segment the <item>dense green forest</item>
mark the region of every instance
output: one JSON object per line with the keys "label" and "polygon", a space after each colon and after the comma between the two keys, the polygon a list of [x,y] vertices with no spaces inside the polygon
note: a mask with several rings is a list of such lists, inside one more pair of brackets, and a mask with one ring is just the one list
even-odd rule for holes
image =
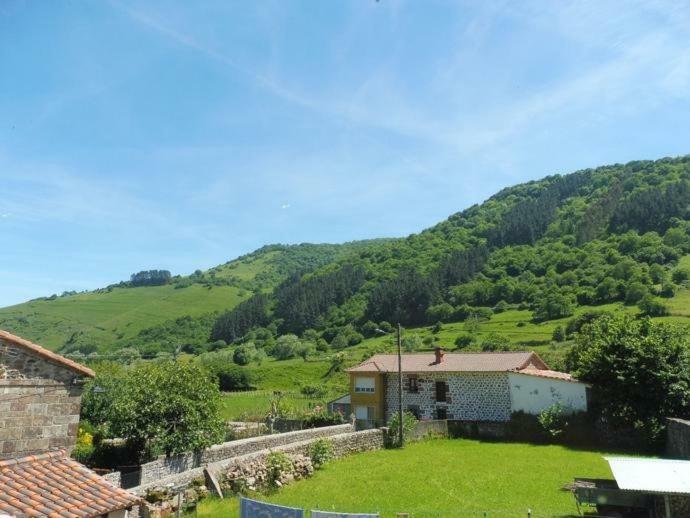
{"label": "dense green forest", "polygon": [[688,276],[685,270],[670,271],[680,258],[689,252],[690,157],[652,161],[641,161],[580,171],[564,176],[557,175],[505,189],[485,202],[453,215],[434,227],[404,239],[372,244],[335,262],[301,275],[294,273],[269,294],[240,305],[218,318],[213,329],[213,339],[235,342],[252,329],[270,325],[279,334],[316,335],[332,343],[341,332],[367,334],[382,323],[398,322],[408,327],[485,317],[511,307],[531,310],[536,322],[572,316],[577,307],[619,302],[639,306],[642,312],[659,317],[667,310],[662,299],[671,297]]}
{"label": "dense green forest", "polygon": [[[405,238],[355,242],[342,245],[272,245],[209,270],[184,277],[158,272],[141,272],[128,281],[86,294],[70,293],[0,310],[0,326],[37,340],[44,340],[62,352],[87,356],[125,349],[123,356],[138,355],[148,357],[182,351],[197,354],[242,344],[249,357],[294,356],[310,347],[325,353],[350,347],[398,322],[407,327],[432,326],[450,322],[483,322],[509,310],[529,311],[532,324],[575,316],[580,308],[615,303],[630,306],[640,313],[658,317],[668,313],[668,302],[687,281],[689,272],[677,266],[679,259],[690,252],[690,156],[613,165],[554,176],[507,188],[483,202],[455,214],[431,228]],[[145,296],[152,296],[151,305],[180,299],[174,310],[138,312],[131,307]],[[115,296],[128,300],[116,318],[106,311]],[[93,321],[74,323],[83,316],[86,301],[95,314]]]}

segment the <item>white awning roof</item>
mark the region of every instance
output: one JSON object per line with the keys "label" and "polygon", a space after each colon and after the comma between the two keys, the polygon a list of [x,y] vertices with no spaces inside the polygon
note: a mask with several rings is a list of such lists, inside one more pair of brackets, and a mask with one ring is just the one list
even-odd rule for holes
{"label": "white awning roof", "polygon": [[650,493],[681,494],[690,494],[690,461],[663,459],[624,457],[605,457],[609,464],[619,488],[624,490],[639,491]]}

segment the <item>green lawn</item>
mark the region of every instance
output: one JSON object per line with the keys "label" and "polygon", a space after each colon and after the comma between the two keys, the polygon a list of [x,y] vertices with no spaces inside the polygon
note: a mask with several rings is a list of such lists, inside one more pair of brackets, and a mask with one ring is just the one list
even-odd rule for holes
{"label": "green lawn", "polygon": [[[409,512],[413,516],[445,516],[482,517],[485,510],[489,517],[526,517],[528,507],[534,518],[578,515],[572,494],[560,489],[576,477],[612,477],[609,469],[600,452],[574,450],[559,446],[539,446],[516,443],[495,443],[453,439],[425,441],[408,445],[404,450],[382,450],[354,455],[332,462],[308,480],[296,482],[260,499],[275,503],[309,509],[337,510],[344,512],[380,512],[383,517],[394,517],[396,512]],[[208,517],[230,517],[238,515],[238,499],[211,500],[200,503],[198,515]]]}

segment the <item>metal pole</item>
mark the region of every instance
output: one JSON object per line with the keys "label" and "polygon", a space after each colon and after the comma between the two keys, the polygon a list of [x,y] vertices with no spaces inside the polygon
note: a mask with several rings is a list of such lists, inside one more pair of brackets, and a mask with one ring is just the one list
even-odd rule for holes
{"label": "metal pole", "polygon": [[398,322],[397,331],[397,342],[398,364],[398,383],[399,411],[399,435],[400,447],[402,448],[404,444],[403,429],[403,389],[402,366],[401,339],[401,326]]}

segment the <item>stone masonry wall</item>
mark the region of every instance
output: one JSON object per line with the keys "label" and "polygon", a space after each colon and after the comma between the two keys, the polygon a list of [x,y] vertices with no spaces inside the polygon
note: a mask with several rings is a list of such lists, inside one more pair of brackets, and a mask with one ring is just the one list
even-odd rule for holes
{"label": "stone masonry wall", "polygon": [[[421,419],[436,419],[435,408],[447,408],[447,420],[476,421],[506,421],[510,419],[511,411],[510,392],[507,373],[433,373],[417,375],[419,392],[413,393],[403,390],[403,408],[408,409],[410,405],[418,406]],[[397,374],[387,374],[385,378],[386,394],[386,422],[398,410],[398,395]],[[446,381],[449,388],[447,402],[436,402],[435,381]],[[407,387],[408,374],[403,374],[403,386]]]}
{"label": "stone masonry wall", "polygon": [[690,421],[670,417],[667,421],[667,436],[666,453],[668,457],[680,459],[690,459]]}
{"label": "stone masonry wall", "polygon": [[232,441],[210,447],[202,452],[188,453],[169,457],[161,456],[157,460],[141,465],[140,485],[150,484],[174,474],[183,472],[223,460],[266,449],[279,447],[288,444],[345,433],[354,430],[350,424],[341,425],[310,429],[292,432],[250,438]]}
{"label": "stone masonry wall", "polygon": [[19,346],[0,340],[0,459],[4,459],[41,452],[53,448],[65,448],[69,450],[75,445],[77,435],[81,400],[82,387],[71,382],[78,376],[70,370],[31,354]]}
{"label": "stone masonry wall", "polygon": [[[363,431],[342,433],[327,437],[333,442],[335,456],[340,457],[350,454],[384,448],[384,431],[380,429],[372,429]],[[272,452],[279,451],[290,454],[308,455],[310,445],[320,437],[313,436],[304,440],[298,440],[277,446],[263,449],[242,455],[231,457],[209,465],[209,469],[219,473],[237,465],[264,458]],[[129,489],[133,493],[140,495],[145,495],[147,489],[172,484],[187,484],[196,478],[203,477],[204,466],[201,466],[179,473]],[[280,434],[282,435],[292,435],[294,433]]]}

